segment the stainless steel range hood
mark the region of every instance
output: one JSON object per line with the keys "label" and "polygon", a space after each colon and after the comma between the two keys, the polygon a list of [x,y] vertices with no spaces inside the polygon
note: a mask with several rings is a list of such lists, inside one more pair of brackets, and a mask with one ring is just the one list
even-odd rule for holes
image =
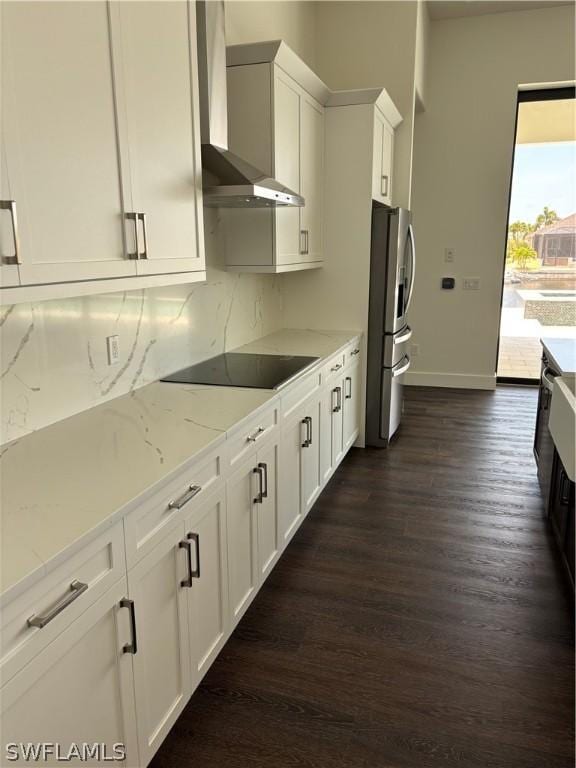
{"label": "stainless steel range hood", "polygon": [[203,190],[204,205],[211,207],[238,207],[249,208],[291,206],[304,206],[304,198],[289,189],[229,151],[228,138],[225,25],[224,0],[197,0],[197,30],[202,160],[203,169],[218,179],[218,184],[205,186]]}

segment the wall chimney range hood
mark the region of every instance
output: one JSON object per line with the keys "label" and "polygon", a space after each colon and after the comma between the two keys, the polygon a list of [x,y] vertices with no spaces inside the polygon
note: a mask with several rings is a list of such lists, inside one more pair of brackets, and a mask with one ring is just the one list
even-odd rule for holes
{"label": "wall chimney range hood", "polygon": [[200,120],[203,170],[213,175],[218,181],[217,185],[203,186],[204,205],[208,207],[249,208],[302,207],[305,199],[229,151],[228,139],[225,22],[224,0],[196,0],[197,18],[198,65],[200,106]]}

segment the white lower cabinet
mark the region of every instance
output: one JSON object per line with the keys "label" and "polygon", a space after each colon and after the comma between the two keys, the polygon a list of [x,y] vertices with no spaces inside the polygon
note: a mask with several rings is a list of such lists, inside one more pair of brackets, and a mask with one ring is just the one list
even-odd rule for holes
{"label": "white lower cabinet", "polygon": [[[194,691],[358,433],[360,404],[360,362],[344,353],[332,362],[288,390],[265,412],[260,413],[210,453],[146,497],[120,523],[93,540],[52,573],[47,583],[37,584],[3,609],[3,641],[13,661],[0,659],[5,681],[0,689],[3,755],[21,754],[19,744],[57,744],[66,757],[75,746],[101,744],[106,751],[81,762],[73,757],[71,765],[104,765],[125,748],[127,768],[146,768]],[[47,616],[50,630],[28,621],[30,615]],[[65,585],[82,592],[62,601]],[[46,765],[58,764],[53,754],[33,762]],[[19,626],[31,633],[26,644],[18,640]],[[226,451],[227,478],[223,470]]]}
{"label": "white lower cabinet", "polygon": [[[125,747],[126,759],[123,764],[132,768],[147,763],[138,754],[131,648],[133,642],[130,605],[122,602],[127,596],[127,584],[124,576],[4,686],[1,691],[2,747],[2,761],[15,753],[9,749],[14,746],[20,758],[17,764],[24,763],[20,745],[45,746],[48,750],[58,744],[62,755],[68,755],[75,745],[105,745],[107,761],[101,751],[98,759],[71,759],[66,765],[104,765]],[[30,759],[29,764],[60,765],[54,753],[42,759]],[[162,658],[156,665],[164,665],[169,660]]]}
{"label": "white lower cabinet", "polygon": [[260,584],[274,564],[279,553],[279,537],[277,497],[278,441],[272,441],[247,458],[231,477],[227,484],[228,559],[230,615],[233,626],[237,623],[255,595]]}
{"label": "white lower cabinet", "polygon": [[360,414],[360,365],[354,365],[346,370],[343,383],[343,439],[344,451],[347,451],[355,442],[359,432]]}
{"label": "white lower cabinet", "polygon": [[227,639],[228,625],[228,586],[226,513],[225,492],[221,490],[209,499],[185,521],[185,541],[193,543],[193,549],[190,553],[192,574],[190,581],[191,587],[187,589],[189,629],[192,664],[192,682],[194,687],[201,679]]}
{"label": "white lower cabinet", "polygon": [[188,565],[186,554],[184,525],[180,524],[128,572],[129,596],[134,601],[136,625],[137,653],[133,656],[140,759],[146,766],[187,702],[191,693],[190,650],[187,591]]}
{"label": "white lower cabinet", "polygon": [[281,490],[279,511],[280,533],[283,547],[287,543],[294,533],[320,493],[322,481],[321,474],[321,458],[322,402],[319,395],[316,394],[298,409],[282,428],[281,459]]}

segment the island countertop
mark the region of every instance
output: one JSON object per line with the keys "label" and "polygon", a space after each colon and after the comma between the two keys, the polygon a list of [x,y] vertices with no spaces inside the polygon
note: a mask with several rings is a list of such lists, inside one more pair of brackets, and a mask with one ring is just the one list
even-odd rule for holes
{"label": "island countertop", "polygon": [[548,358],[561,375],[566,376],[572,376],[576,375],[576,338],[542,338],[541,343]]}
{"label": "island countertop", "polygon": [[[165,480],[191,458],[199,457],[225,440],[227,433],[280,396],[273,390],[188,385],[156,382],[6,444],[0,448],[2,483],[0,515],[2,563],[0,593],[4,593],[41,572],[48,564],[89,533],[95,533],[114,520],[141,495]],[[319,364],[359,335],[355,332],[328,332],[283,330],[234,350],[240,352],[312,355],[319,357]]]}

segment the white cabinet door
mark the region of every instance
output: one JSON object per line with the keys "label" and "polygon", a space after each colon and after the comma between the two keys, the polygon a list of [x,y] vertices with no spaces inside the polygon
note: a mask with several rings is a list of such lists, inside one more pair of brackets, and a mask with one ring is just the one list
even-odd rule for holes
{"label": "white cabinet door", "polygon": [[308,404],[305,409],[307,424],[307,438],[304,446],[301,450],[301,504],[303,515],[308,512],[316,500],[321,490],[322,482],[320,464],[320,434],[321,412],[322,407],[320,398],[315,397]]}
{"label": "white cabinet door", "polygon": [[333,411],[334,395],[331,388],[324,388],[321,394],[320,401],[320,423],[319,427],[320,455],[320,474],[322,487],[328,481],[333,471],[334,466],[333,462],[332,431]]}
{"label": "white cabinet door", "polygon": [[345,452],[352,446],[358,436],[360,420],[360,365],[355,365],[345,371],[344,383],[343,387],[344,391],[343,402],[343,443]]}
{"label": "white cabinet door", "polygon": [[138,646],[137,652],[133,657],[140,757],[142,765],[146,766],[187,702],[191,692],[190,656],[187,603],[188,566],[185,548],[179,545],[184,539],[184,527],[180,525],[161,541],[151,552],[128,572],[130,598],[134,600]]}
{"label": "white cabinet door", "polygon": [[[276,179],[293,192],[299,193],[301,188],[301,162],[300,155],[301,133],[301,122],[300,117],[301,101],[300,90],[296,84],[278,68],[274,66],[274,165]],[[300,210],[296,208],[282,208],[273,210],[275,239],[275,261],[279,264],[290,264],[301,261],[303,248],[300,232]]]}
{"label": "white cabinet door", "polygon": [[[107,762],[114,759],[114,745],[125,744],[127,766],[145,765],[145,761],[138,757],[132,663],[133,656],[122,649],[132,643],[129,609],[121,607],[120,602],[127,594],[126,578],[123,578],[77,619],[1,689],[2,715],[2,755],[6,756],[6,743],[59,744],[63,754],[67,754],[72,744],[105,744]],[[100,760],[72,760],[66,765],[107,765],[101,753]],[[30,759],[29,763],[56,764],[53,758],[45,762]]]}
{"label": "white cabinet door", "polygon": [[254,500],[257,494],[256,456],[254,455],[243,464],[230,478],[227,483],[227,533],[229,596],[230,617],[233,626],[237,623],[249,605],[256,592],[258,583],[257,521],[254,512]]}
{"label": "white cabinet door", "polygon": [[388,205],[392,205],[393,160],[393,150],[394,136],[393,131],[388,124],[385,123],[383,133],[382,168],[383,194],[382,201]]}
{"label": "white cabinet door", "polygon": [[334,470],[337,467],[344,455],[344,449],[343,416],[344,412],[343,405],[343,380],[339,380],[331,389],[331,403],[332,451],[332,461]]}
{"label": "white cabinet door", "polygon": [[324,150],[324,112],[323,107],[304,95],[301,99],[301,146],[300,150],[301,176],[301,192],[305,199],[305,206],[300,209],[303,261],[311,262],[322,260],[323,194]]}
{"label": "white cabinet door", "polygon": [[387,205],[391,205],[392,193],[393,144],[394,137],[393,130],[380,113],[375,109],[374,123],[373,166],[373,198]]}
{"label": "white cabinet door", "polygon": [[3,127],[10,192],[18,207],[20,244],[20,283],[24,285],[131,276],[136,274],[135,262],[127,258],[124,240],[122,182],[129,187],[120,158],[121,130],[117,134],[110,39],[108,4],[102,0],[90,2],[16,2],[2,4],[2,69]]}
{"label": "white cabinet door", "polygon": [[280,549],[280,536],[278,520],[278,458],[279,448],[278,443],[275,442],[257,452],[257,465],[259,481],[259,486],[255,498],[259,500],[256,504],[258,548],[259,580],[263,582],[277,560]]}
{"label": "white cabinet door", "polygon": [[191,589],[187,590],[188,596],[189,633],[191,640],[192,668],[192,687],[197,685],[219,652],[227,637],[228,623],[228,586],[226,514],[225,493],[223,489],[205,501],[185,522],[186,539],[193,544],[192,560],[193,574]]}
{"label": "white cabinet door", "polygon": [[112,4],[111,16],[114,34],[119,110],[125,109],[132,192],[132,211],[142,215],[130,225],[138,227],[140,258],[136,261],[138,274],[200,271],[205,269],[202,214],[200,146],[198,116],[195,4],[182,0],[155,2],[116,2]]}
{"label": "white cabinet door", "polygon": [[279,501],[279,522],[281,547],[284,548],[298,527],[303,517],[303,511],[301,501],[301,456],[306,438],[306,426],[304,422],[304,415],[299,412],[295,418],[285,425],[282,430],[280,453],[280,463],[281,469],[279,481],[280,492]]}

